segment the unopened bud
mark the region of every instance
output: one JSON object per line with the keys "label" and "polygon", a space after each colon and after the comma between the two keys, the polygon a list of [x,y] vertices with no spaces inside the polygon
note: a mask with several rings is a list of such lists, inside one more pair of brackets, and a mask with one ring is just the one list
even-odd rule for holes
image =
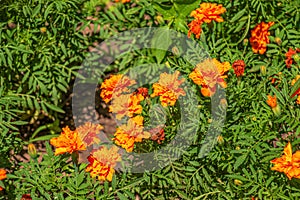
{"label": "unopened bud", "polygon": [[46,27],[42,27],[41,29],[40,27],[40,32],[42,33],[46,33],[47,29]]}
{"label": "unopened bud", "polygon": [[208,123],[212,123],[212,119],[208,119]]}
{"label": "unopened bud", "polygon": [[180,56],[180,54],[179,50],[175,45],[172,49],[172,53],[176,56]]}
{"label": "unopened bud", "polygon": [[248,45],[248,39],[246,37],[243,41],[243,45],[246,46]]}
{"label": "unopened bud", "polygon": [[276,107],[272,108],[273,113],[278,117],[281,115],[281,109],[279,104],[277,104]]}
{"label": "unopened bud", "polygon": [[293,58],[297,64],[298,62],[299,64],[300,58],[298,54],[297,54],[296,53],[293,57]]}
{"label": "unopened bud", "polygon": [[155,17],[157,18],[156,19],[159,24],[164,24],[165,23],[163,17],[159,15]]}
{"label": "unopened bud", "polygon": [[222,145],[224,143],[224,139],[223,139],[222,135],[219,135],[217,138],[217,140],[218,144]]}
{"label": "unopened bud", "polygon": [[239,180],[235,179],[234,182],[234,184],[239,186],[243,184],[243,182]]}
{"label": "unopened bud", "polygon": [[281,45],[282,41],[279,37],[277,37],[276,36],[275,41],[278,45]]}
{"label": "unopened bud", "polygon": [[30,143],[28,146],[28,154],[29,154],[31,158],[35,159],[37,156],[37,151],[34,144]]}
{"label": "unopened bud", "polygon": [[261,66],[260,69],[260,71],[263,77],[264,76],[267,74],[267,70],[265,66]]}

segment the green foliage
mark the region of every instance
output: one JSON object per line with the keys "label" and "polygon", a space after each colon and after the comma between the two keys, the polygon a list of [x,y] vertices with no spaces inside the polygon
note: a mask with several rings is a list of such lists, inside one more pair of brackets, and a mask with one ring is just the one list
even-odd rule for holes
{"label": "green foliage", "polygon": [[[295,49],[300,47],[300,24],[298,2],[286,0],[282,1],[257,0],[247,1],[207,1],[222,4],[227,10],[222,16],[225,22],[217,23],[203,24],[201,38],[193,40],[202,46],[212,58],[232,63],[237,60],[243,60],[246,65],[244,76],[237,78],[232,68],[228,73],[226,93],[227,105],[226,118],[221,136],[223,141],[215,139],[216,146],[204,159],[198,156],[212,118],[210,99],[202,96],[197,85],[193,84],[188,75],[196,67],[179,56],[184,52],[194,51],[192,43],[187,44],[188,50],[182,48],[179,41],[172,41],[167,31],[158,32],[149,43],[153,46],[172,49],[172,53],[159,49],[145,49],[128,53],[121,56],[105,71],[98,71],[92,75],[101,82],[105,75],[117,72],[129,72],[133,76],[138,76],[129,70],[141,66],[137,72],[156,81],[159,77],[153,77],[161,65],[179,71],[196,92],[198,104],[196,108],[184,107],[189,111],[199,111],[199,116],[192,118],[198,126],[194,132],[196,136],[192,140],[192,145],[184,151],[180,158],[160,170],[139,174],[117,171],[111,182],[101,182],[92,178],[85,170],[86,164],[73,165],[68,156],[54,156],[51,147],[46,142],[47,152],[40,163],[33,159],[26,163],[10,166],[7,152],[21,150],[19,127],[37,116],[47,114],[50,119],[34,131],[30,141],[47,140],[59,133],[59,119],[64,116],[64,100],[72,82],[72,77],[77,76],[78,67],[84,59],[88,46],[111,37],[117,33],[135,28],[154,26],[169,28],[187,34],[191,11],[199,7],[200,1],[166,0],[153,1],[141,0],[126,4],[118,3],[112,5],[110,1],[50,0],[35,0],[31,1],[12,1],[5,4],[0,9],[0,64],[1,68],[0,75],[0,167],[11,168],[8,178],[0,183],[5,189],[5,196],[0,198],[19,199],[24,194],[30,194],[35,199],[135,199],[137,194],[143,199],[250,199],[254,197],[258,199],[299,199],[299,181],[295,179],[290,180],[283,174],[271,170],[270,160],[280,157],[287,142],[291,141],[294,152],[299,149],[300,119],[300,109],[293,94],[299,89],[300,79],[292,87],[291,82],[300,72],[296,58],[290,69],[285,65],[286,53],[290,48]],[[265,54],[261,55],[253,53],[249,41],[251,31],[259,22],[276,22],[270,29],[269,43]],[[166,141],[171,141],[179,127],[178,104],[171,109],[162,110],[169,114],[168,118],[149,115],[150,106],[143,101],[145,123],[153,121],[165,122]],[[157,143],[147,141],[136,146],[136,152],[147,152],[161,148]],[[281,110],[280,116],[276,116],[266,101],[268,95],[275,95]],[[197,52],[201,58],[208,58],[206,52]],[[260,72],[261,66],[266,66],[266,74]],[[38,135],[42,131],[49,131],[53,134]],[[159,102],[158,97],[150,103]],[[171,149],[178,154],[180,149]],[[146,67],[149,63],[154,68]],[[132,48],[128,45],[121,48]]]}

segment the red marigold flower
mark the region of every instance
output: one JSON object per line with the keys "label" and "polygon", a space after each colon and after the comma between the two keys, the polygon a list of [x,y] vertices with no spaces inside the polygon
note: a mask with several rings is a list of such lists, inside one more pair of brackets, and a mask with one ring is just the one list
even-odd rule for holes
{"label": "red marigold flower", "polygon": [[185,96],[185,93],[183,89],[179,87],[185,80],[183,78],[179,80],[178,77],[181,74],[177,71],[173,74],[162,73],[158,82],[153,84],[153,94],[151,94],[151,98],[152,97],[160,96],[161,105],[165,107],[169,105],[171,106],[175,105],[176,102],[180,95],[181,96]]}
{"label": "red marigold flower", "polygon": [[300,178],[300,151],[296,151],[293,155],[292,152],[292,147],[290,142],[289,142],[284,149],[284,156],[283,154],[280,158],[276,158],[271,161],[272,164],[276,164],[270,169],[276,171],[285,173],[290,180],[293,178]]}
{"label": "red marigold flower", "polygon": [[121,125],[121,126],[117,128],[115,135],[114,133],[115,138],[112,140],[116,142],[115,143],[123,148],[128,152],[132,152],[134,147],[134,143],[137,142],[142,142],[142,139],[146,139],[150,138],[150,133],[146,131],[143,130],[143,117],[141,116],[137,116],[129,119],[126,125]]}
{"label": "red marigold flower", "polygon": [[149,132],[151,135],[151,140],[156,141],[157,141],[158,144],[162,144],[160,143],[165,139],[164,128],[163,130],[163,125],[158,125],[158,126],[149,130]]}
{"label": "red marigold flower", "polygon": [[119,75],[112,75],[102,83],[100,88],[101,90],[100,97],[107,103],[111,101],[113,97],[117,97],[121,95],[122,93],[129,92],[128,87],[135,84],[136,82],[128,77],[121,74],[117,74]]}
{"label": "red marigold flower", "polygon": [[274,22],[269,22],[267,23],[263,22],[259,23],[261,24],[256,25],[254,29],[251,32],[250,44],[251,44],[253,52],[255,53],[264,54],[267,48],[267,44],[269,44],[269,40],[268,36],[270,35],[270,32],[268,31],[271,26],[274,25]]}
{"label": "red marigold flower", "polygon": [[267,101],[266,101],[268,105],[272,108],[275,108],[277,105],[277,100],[276,96],[272,97],[274,96],[268,95],[268,97]]}
{"label": "red marigold flower", "polygon": [[289,48],[289,51],[285,54],[286,58],[285,62],[288,69],[289,68],[290,68],[293,63],[294,62],[293,57],[295,54],[300,52],[300,49],[298,48],[295,49],[297,50],[293,50],[292,48]]}
{"label": "red marigold flower", "polygon": [[78,127],[76,130],[77,131],[80,138],[83,142],[85,146],[90,146],[90,145],[99,143],[100,141],[99,137],[96,135],[100,133],[100,130],[103,130],[103,126],[102,126],[98,124],[92,124],[91,122],[87,122],[83,125]]}
{"label": "red marigold flower", "polygon": [[29,194],[23,194],[20,200],[32,200],[31,195]]}
{"label": "red marigold flower", "polygon": [[234,73],[235,73],[237,77],[239,77],[243,75],[245,68],[245,62],[242,60],[238,60],[236,61],[232,64],[233,70],[234,68]]}
{"label": "red marigold flower", "polygon": [[109,108],[109,111],[115,113],[116,113],[116,118],[120,120],[123,117],[127,115],[127,116],[131,117],[135,114],[141,114],[142,112],[143,107],[140,104],[141,101],[145,99],[144,98],[142,94],[136,94],[132,93],[134,94],[129,94],[121,95],[113,99],[112,104]]}
{"label": "red marigold flower", "polygon": [[83,142],[79,136],[77,131],[71,131],[67,125],[66,127],[61,130],[63,130],[60,136],[56,138],[52,138],[49,143],[55,147],[56,147],[55,154],[56,155],[67,153],[69,153],[71,154],[80,150],[86,150],[86,147]]}
{"label": "red marigold flower", "polygon": [[112,182],[112,178],[115,172],[114,167],[115,167],[117,163],[121,161],[121,157],[119,153],[118,152],[118,147],[114,146],[109,149],[105,146],[101,147],[97,150],[92,152],[90,156],[88,157],[88,161],[91,163],[87,166],[86,171],[90,173],[93,178],[98,176],[98,180],[103,181],[107,180]]}
{"label": "red marigold flower", "polygon": [[141,94],[144,98],[148,97],[148,89],[143,87],[142,88],[138,88],[136,93],[139,94]]}
{"label": "red marigold flower", "polygon": [[222,17],[220,15],[224,13],[227,10],[221,4],[217,5],[216,3],[201,3],[199,8],[191,12],[191,16],[198,20],[199,20],[206,23],[210,23],[211,21],[222,22],[224,21]]}

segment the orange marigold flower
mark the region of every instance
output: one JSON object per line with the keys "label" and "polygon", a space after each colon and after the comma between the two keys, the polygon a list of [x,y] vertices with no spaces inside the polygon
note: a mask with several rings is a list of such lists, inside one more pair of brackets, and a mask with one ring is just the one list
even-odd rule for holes
{"label": "orange marigold flower", "polygon": [[217,5],[216,3],[201,3],[199,8],[191,12],[191,16],[198,20],[202,21],[206,23],[210,23],[211,21],[222,22],[224,21],[222,17],[220,15],[224,13],[227,10],[221,4]]}
{"label": "orange marigold flower", "polygon": [[200,20],[194,19],[196,20],[191,21],[188,25],[189,29],[188,34],[189,39],[191,35],[191,34],[195,34],[196,38],[199,39],[202,31],[202,23],[204,23]]}
{"label": "orange marigold flower", "polygon": [[0,171],[0,180],[2,180],[6,179],[7,175],[6,177],[6,170],[1,168]]}
{"label": "orange marigold flower", "polygon": [[300,151],[296,151],[293,155],[292,152],[292,147],[290,142],[289,142],[284,149],[284,156],[283,154],[280,158],[276,158],[271,161],[272,164],[276,164],[270,169],[276,171],[285,173],[290,180],[293,178],[300,178]]}
{"label": "orange marigold flower", "polygon": [[111,101],[112,99],[112,98],[120,96],[121,94],[129,91],[127,87],[128,87],[135,84],[136,82],[128,77],[121,74],[117,74],[119,75],[112,75],[102,83],[100,88],[101,90],[100,97],[107,103]]}
{"label": "orange marigold flower", "polygon": [[[6,177],[6,170],[1,168],[0,169],[0,180],[2,180],[6,179],[7,175]],[[1,192],[4,188],[3,189],[0,185],[0,190]]]}
{"label": "orange marigold flower", "polygon": [[86,150],[86,147],[83,142],[79,136],[77,131],[71,131],[67,125],[66,127],[61,130],[63,130],[60,136],[56,138],[52,138],[49,143],[55,147],[56,147],[55,154],[56,155],[67,153],[73,154],[71,153],[81,150]]}
{"label": "orange marigold flower", "polygon": [[275,108],[277,105],[277,100],[276,96],[272,97],[274,96],[268,95],[268,97],[267,101],[266,101],[268,105],[272,108]]}
{"label": "orange marigold flower", "polygon": [[242,60],[239,60],[235,61],[232,65],[232,66],[234,70],[234,72],[238,78],[239,77],[242,76],[244,74],[245,66],[245,62]]}
{"label": "orange marigold flower", "polygon": [[153,84],[153,94],[151,94],[151,98],[152,97],[160,96],[161,105],[165,107],[169,105],[171,106],[175,105],[176,101],[179,97],[180,96],[185,96],[184,90],[179,86],[186,80],[183,78],[179,80],[178,77],[181,74],[177,71],[176,70],[174,74],[172,74],[162,73],[158,82]]}
{"label": "orange marigold flower", "polygon": [[274,25],[274,22],[269,22],[267,23],[263,22],[259,23],[261,24],[256,25],[254,29],[251,32],[250,44],[251,44],[253,52],[255,53],[264,54],[267,48],[267,44],[269,44],[269,40],[268,36],[270,35],[270,32],[268,31],[271,26]]}
{"label": "orange marigold flower", "polygon": [[116,118],[120,120],[123,117],[127,115],[127,116],[131,117],[135,114],[141,114],[142,112],[143,107],[140,104],[141,101],[145,99],[144,98],[142,94],[127,94],[123,95],[120,95],[120,96],[113,99],[112,104],[109,108],[109,111],[115,113],[116,113]]}
{"label": "orange marigold flower", "polygon": [[218,60],[214,58],[215,59],[207,59],[201,63],[197,64],[196,67],[192,73],[190,73],[189,78],[191,78],[197,85],[201,85],[202,86],[201,91],[202,94],[207,97],[213,95],[216,90],[216,84],[218,84],[224,88],[225,88],[227,84],[224,80],[227,76],[226,74],[231,67],[229,62],[220,63]]}
{"label": "orange marigold flower", "polygon": [[90,145],[99,143],[100,141],[99,137],[96,135],[100,133],[100,130],[103,130],[103,126],[102,126],[98,124],[92,124],[91,122],[87,122],[83,125],[78,127],[76,130],[77,131],[80,138],[84,144],[86,146],[90,146]]}
{"label": "orange marigold flower", "polygon": [[222,17],[220,15],[226,11],[226,9],[221,5],[222,4],[218,5],[214,3],[201,3],[199,8],[191,12],[191,16],[195,18],[195,19],[188,24],[189,29],[188,33],[188,37],[190,37],[192,33],[195,34],[196,38],[199,39],[202,31],[202,27],[201,27],[203,23],[210,23],[211,21],[222,22],[224,21]]}
{"label": "orange marigold flower", "polygon": [[115,135],[114,133],[115,138],[112,140],[116,142],[115,143],[123,148],[128,152],[132,152],[134,147],[134,143],[137,142],[142,142],[142,139],[146,139],[150,138],[150,133],[146,131],[143,130],[143,117],[141,116],[137,116],[129,119],[126,125],[121,125],[121,126],[117,128]]}
{"label": "orange marigold flower", "polygon": [[97,150],[92,152],[90,156],[88,157],[88,161],[91,163],[87,166],[86,171],[90,173],[93,178],[98,176],[98,180],[103,181],[107,180],[112,182],[112,178],[115,172],[114,167],[116,166],[117,162],[121,162],[121,157],[119,153],[118,152],[118,147],[114,146],[109,149],[105,146],[101,147]]}
{"label": "orange marigold flower", "polygon": [[[121,1],[123,4],[125,3],[129,3],[131,1],[129,0],[121,0]],[[120,0],[115,0],[115,2],[120,2],[120,1]]]}

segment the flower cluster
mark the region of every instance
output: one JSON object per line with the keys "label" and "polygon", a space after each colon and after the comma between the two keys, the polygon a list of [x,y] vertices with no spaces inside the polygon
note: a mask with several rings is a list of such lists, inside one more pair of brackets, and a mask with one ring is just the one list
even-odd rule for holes
{"label": "flower cluster", "polygon": [[280,158],[276,158],[271,161],[272,164],[276,164],[270,169],[276,171],[285,173],[290,180],[293,178],[300,178],[300,151],[296,151],[293,155],[292,151],[292,147],[290,143],[291,142],[289,142],[284,149],[284,156],[283,154]]}
{"label": "flower cluster", "polygon": [[298,53],[300,53],[300,48],[296,48],[296,50],[294,50],[291,48],[289,48],[289,50],[285,55],[286,59],[285,61],[287,68],[290,68],[294,61],[293,56],[294,56]]}
{"label": "flower cluster", "polygon": [[185,93],[183,89],[179,87],[185,80],[183,78],[179,80],[178,77],[181,74],[177,71],[173,74],[162,73],[158,82],[153,84],[153,94],[151,94],[151,98],[152,97],[160,96],[161,105],[165,107],[169,106],[174,106],[179,96],[185,96]]}
{"label": "flower cluster", "polygon": [[227,76],[226,74],[229,70],[231,67],[229,62],[226,62],[222,63],[217,60],[215,58],[213,59],[207,59],[201,63],[197,64],[195,69],[189,74],[189,78],[191,78],[195,84],[202,86],[201,91],[202,95],[208,97],[212,96],[215,92],[218,84],[224,88],[227,86],[226,82],[223,80],[228,77]]}
{"label": "flower cluster", "polygon": [[224,21],[222,17],[220,15],[224,13],[227,10],[221,5],[222,4],[218,5],[214,3],[201,3],[199,8],[191,12],[191,16],[195,18],[194,19],[191,23],[188,24],[189,29],[188,33],[188,37],[192,36],[190,35],[194,33],[197,39],[200,38],[201,32],[202,32],[202,28],[201,28],[203,23],[210,23],[213,21],[219,22],[223,22]]}
{"label": "flower cluster", "polygon": [[251,44],[253,52],[256,53],[263,54],[265,53],[267,48],[267,44],[269,44],[269,40],[268,36],[270,35],[269,29],[273,24],[274,26],[274,22],[270,22],[266,23],[264,22],[262,22],[260,23],[254,27],[254,28],[251,32],[250,44]]}

